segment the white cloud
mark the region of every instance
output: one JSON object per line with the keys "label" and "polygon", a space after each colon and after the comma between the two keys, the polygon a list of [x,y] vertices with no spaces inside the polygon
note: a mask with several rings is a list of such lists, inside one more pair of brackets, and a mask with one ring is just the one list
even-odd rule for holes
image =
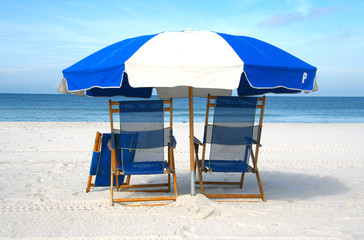
{"label": "white cloud", "polygon": [[278,14],[271,16],[266,17],[266,18],[257,25],[260,27],[277,27],[287,25],[295,22],[308,20],[313,18],[320,17],[324,15],[328,14],[334,11],[333,7],[323,8],[316,8],[310,11],[306,14],[298,13]]}
{"label": "white cloud", "polygon": [[23,74],[25,72],[33,72],[34,70],[33,68],[27,67],[1,67],[0,69],[0,73],[4,74],[15,75]]}

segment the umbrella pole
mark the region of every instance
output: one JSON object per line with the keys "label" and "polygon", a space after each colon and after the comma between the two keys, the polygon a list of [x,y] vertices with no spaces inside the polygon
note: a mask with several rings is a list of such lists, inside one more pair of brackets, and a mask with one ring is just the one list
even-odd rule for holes
{"label": "umbrella pole", "polygon": [[191,87],[189,87],[189,121],[190,141],[190,167],[191,187],[191,194],[192,196],[196,195],[195,190],[195,173],[194,154],[194,128],[193,109],[193,88]]}

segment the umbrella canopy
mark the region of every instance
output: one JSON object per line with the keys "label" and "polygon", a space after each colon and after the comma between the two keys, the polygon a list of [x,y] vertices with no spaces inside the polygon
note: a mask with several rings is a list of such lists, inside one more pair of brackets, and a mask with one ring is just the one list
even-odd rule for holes
{"label": "umbrella canopy", "polygon": [[58,89],[61,93],[74,93],[79,95],[98,96],[109,96],[150,97],[152,93],[152,88],[156,86],[159,98],[177,98],[188,97],[188,87],[194,87],[194,95],[203,97],[210,93],[214,95],[230,95],[232,90],[237,90],[238,96],[254,95],[268,93],[296,93],[302,91],[310,92],[318,89],[316,82],[316,68],[286,52],[270,44],[250,37],[229,35],[221,33],[206,31],[183,31],[181,32],[166,32],[127,39],[111,45],[83,59],[70,67],[63,70],[63,79]]}
{"label": "umbrella canopy", "polygon": [[193,96],[205,97],[209,94],[214,95],[231,95],[232,90],[237,90],[238,96],[257,95],[268,93],[298,93],[302,91],[309,92],[319,90],[316,81],[316,68],[286,52],[268,43],[249,37],[232,35],[207,31],[183,31],[181,32],[163,32],[158,34],[141,36],[120,41],[96,52],[71,66],[63,70],[63,79],[57,91],[64,93],[73,93],[77,95],[100,96],[121,96],[149,98],[152,94],[152,89],[156,87],[159,98],[180,98],[189,97],[189,101],[191,194],[195,194],[194,182],[195,178],[193,138],[194,134],[193,123]]}

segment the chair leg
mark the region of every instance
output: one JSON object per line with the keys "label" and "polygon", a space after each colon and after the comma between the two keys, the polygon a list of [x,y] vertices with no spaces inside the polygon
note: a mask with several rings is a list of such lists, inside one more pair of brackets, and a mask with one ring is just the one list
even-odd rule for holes
{"label": "chair leg", "polygon": [[245,172],[243,172],[241,178],[240,184],[239,188],[242,189],[243,189],[243,185],[245,174]]}
{"label": "chair leg", "polygon": [[170,174],[169,172],[168,175],[168,188],[167,192],[170,192],[171,186],[170,181],[171,183],[170,179],[171,181]]}
{"label": "chair leg", "polygon": [[114,163],[115,151],[112,150],[111,153],[111,171],[110,178],[111,176],[110,183],[110,193],[111,203],[110,203],[112,207],[114,204],[113,191],[114,179],[115,173],[116,167],[115,169]]}
{"label": "chair leg", "polygon": [[262,185],[262,183],[260,177],[258,169],[256,172],[256,176],[260,191],[262,198],[263,201],[266,202],[266,200],[264,192]]}
{"label": "chair leg", "polygon": [[173,181],[174,185],[175,199],[177,199],[178,192],[177,191],[177,184],[175,170],[173,173]]}
{"label": "chair leg", "polygon": [[88,182],[86,190],[86,192],[87,194],[90,190],[92,179],[92,175],[89,175]]}
{"label": "chair leg", "polygon": [[175,168],[174,155],[174,151],[171,151],[171,159],[173,160],[172,162],[173,174],[172,172],[173,176],[174,191],[175,195],[175,200],[177,200],[177,194],[178,196],[177,187],[176,173]]}
{"label": "chair leg", "polygon": [[118,175],[115,175],[115,182],[117,190],[118,192],[120,187],[119,183],[119,179]]}
{"label": "chair leg", "polygon": [[110,188],[111,186],[110,193],[111,200],[110,205],[113,206],[114,205],[113,194],[113,185],[114,175],[115,174],[111,173],[111,181]]}
{"label": "chair leg", "polygon": [[127,175],[127,179],[125,184],[128,185],[130,184],[131,176],[132,175]]}
{"label": "chair leg", "polygon": [[198,161],[196,161],[195,165],[198,170],[199,180],[200,187],[201,191],[201,194],[205,194],[204,191],[203,181],[202,174]]}

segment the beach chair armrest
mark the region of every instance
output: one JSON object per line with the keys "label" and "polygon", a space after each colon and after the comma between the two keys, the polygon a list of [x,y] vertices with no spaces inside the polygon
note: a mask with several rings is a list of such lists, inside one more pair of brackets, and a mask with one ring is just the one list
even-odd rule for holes
{"label": "beach chair armrest", "polygon": [[194,138],[194,144],[201,145],[202,147],[203,144],[200,140],[195,137]]}
{"label": "beach chair armrest", "polygon": [[261,147],[263,146],[259,143],[260,144],[258,144],[256,140],[249,137],[247,137],[245,138],[249,141],[248,142],[252,143],[248,145],[254,145],[252,144],[256,145],[260,145],[258,146]]}

